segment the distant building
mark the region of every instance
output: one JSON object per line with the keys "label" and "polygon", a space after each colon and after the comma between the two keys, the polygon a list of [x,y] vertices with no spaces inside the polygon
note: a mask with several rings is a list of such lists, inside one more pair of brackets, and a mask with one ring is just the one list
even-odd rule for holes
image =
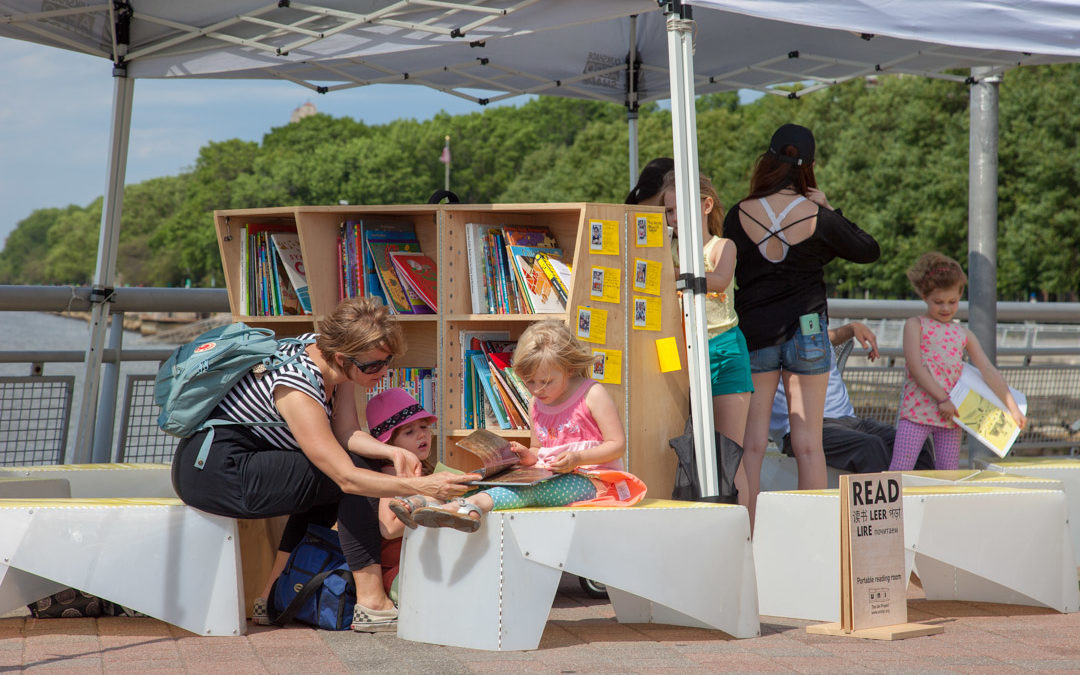
{"label": "distant building", "polygon": [[317,112],[316,108],[312,102],[308,101],[295,109],[291,114],[290,123],[295,123],[302,119],[316,114]]}

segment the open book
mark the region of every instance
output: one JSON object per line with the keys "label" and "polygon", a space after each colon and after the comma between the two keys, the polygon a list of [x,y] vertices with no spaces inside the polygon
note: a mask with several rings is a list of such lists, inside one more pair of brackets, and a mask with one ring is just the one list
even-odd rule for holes
{"label": "open book", "polygon": [[486,429],[478,429],[465,438],[457,442],[458,446],[476,456],[482,462],[482,467],[472,472],[482,475],[482,479],[468,484],[480,486],[512,486],[531,485],[559,475],[547,469],[532,466],[524,468],[518,464],[519,458],[510,448],[510,441]]}
{"label": "open book", "polygon": [[[977,368],[969,364],[965,363],[959,380],[950,393],[950,398],[958,410],[958,416],[952,417],[955,422],[1000,457],[1005,457],[1021,431],[1004,403],[997,397],[983,379]],[[1010,391],[1020,410],[1026,415],[1027,411],[1027,401],[1025,395],[1010,387]]]}

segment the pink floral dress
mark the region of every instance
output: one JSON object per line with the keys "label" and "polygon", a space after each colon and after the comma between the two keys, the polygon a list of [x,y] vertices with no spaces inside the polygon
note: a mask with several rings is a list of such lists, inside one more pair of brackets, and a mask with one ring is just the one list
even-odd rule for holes
{"label": "pink floral dress", "polygon": [[[961,374],[968,331],[957,323],[943,323],[925,316],[920,316],[921,338],[920,343],[921,361],[933,377],[947,392],[951,391]],[[955,422],[939,413],[937,401],[915,382],[909,369],[901,396],[899,417],[920,424],[946,428],[956,428]]]}

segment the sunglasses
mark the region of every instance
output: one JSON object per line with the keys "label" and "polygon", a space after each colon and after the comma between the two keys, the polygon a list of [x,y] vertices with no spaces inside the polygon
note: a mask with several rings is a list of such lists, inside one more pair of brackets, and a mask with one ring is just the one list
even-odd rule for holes
{"label": "sunglasses", "polygon": [[393,359],[393,354],[386,357],[387,358],[362,363],[351,357],[346,357],[355,367],[363,373],[370,375],[375,374],[388,367]]}

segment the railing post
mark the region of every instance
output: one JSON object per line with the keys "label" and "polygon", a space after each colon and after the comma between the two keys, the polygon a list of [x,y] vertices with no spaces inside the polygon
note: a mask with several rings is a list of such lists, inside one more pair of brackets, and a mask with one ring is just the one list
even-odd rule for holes
{"label": "railing post", "polygon": [[116,356],[115,360],[103,361],[103,368],[99,402],[95,426],[92,463],[106,463],[112,461],[113,431],[120,373],[120,352],[122,347],[124,314],[120,312],[111,314],[111,324],[108,347]]}

